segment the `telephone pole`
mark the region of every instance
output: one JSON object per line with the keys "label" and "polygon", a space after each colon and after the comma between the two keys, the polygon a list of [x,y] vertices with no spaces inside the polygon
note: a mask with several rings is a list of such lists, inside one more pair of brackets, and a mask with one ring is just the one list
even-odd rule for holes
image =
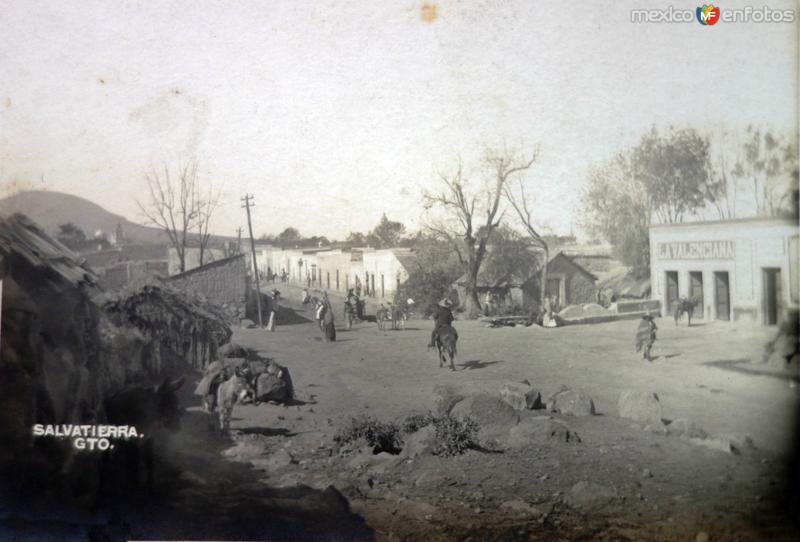
{"label": "telephone pole", "polygon": [[250,208],[255,205],[252,201],[255,197],[252,195],[245,195],[241,200],[243,203],[242,207],[246,209],[250,239],[252,257],[255,283],[257,295],[257,304],[259,327],[263,328],[263,322],[261,306],[261,297],[259,283],[258,272],[255,247],[252,228]]}

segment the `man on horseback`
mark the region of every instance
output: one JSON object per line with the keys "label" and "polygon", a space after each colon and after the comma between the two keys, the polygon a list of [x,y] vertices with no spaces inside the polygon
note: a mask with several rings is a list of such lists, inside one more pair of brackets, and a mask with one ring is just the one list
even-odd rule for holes
{"label": "man on horseback", "polygon": [[448,299],[446,298],[439,302],[436,312],[434,316],[435,326],[432,332],[430,342],[427,348],[434,348],[436,345],[436,339],[440,328],[444,326],[450,326],[454,320],[451,308],[453,303]]}

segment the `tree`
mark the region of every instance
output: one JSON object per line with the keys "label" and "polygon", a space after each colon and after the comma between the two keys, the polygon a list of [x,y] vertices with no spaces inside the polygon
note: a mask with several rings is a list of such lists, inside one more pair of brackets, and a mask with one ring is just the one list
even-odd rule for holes
{"label": "tree", "polygon": [[351,247],[362,247],[367,245],[366,237],[363,233],[359,232],[350,232],[345,241],[346,244]]}
{"label": "tree", "polygon": [[534,223],[531,209],[532,205],[526,193],[524,179],[519,177],[516,183],[507,185],[504,193],[506,198],[516,213],[519,221],[534,244],[543,250],[543,259],[540,271],[540,279],[539,308],[544,307],[545,303],[547,279],[547,270],[550,252],[548,243],[545,238],[540,232]]}
{"label": "tree", "polygon": [[87,239],[85,233],[77,226],[72,221],[59,226],[59,231],[56,236],[57,240],[72,250],[77,251],[81,249],[85,246]]}
{"label": "tree", "polygon": [[694,129],[671,130],[667,136],[661,136],[655,127],[642,138],[639,144],[630,154],[630,171],[635,178],[642,183],[649,198],[652,210],[656,218],[662,223],[681,223],[685,215],[694,212],[705,205],[709,194],[708,185],[711,181],[710,174],[709,140],[700,136]]}
{"label": "tree", "polygon": [[178,178],[173,180],[168,165],[164,164],[162,173],[156,169],[145,175],[149,192],[149,200],[146,204],[136,200],[141,211],[150,223],[165,231],[178,256],[180,273],[186,271],[186,250],[190,233],[198,224],[202,212],[200,203],[202,200],[198,195],[200,191],[197,173],[197,163],[192,160],[178,170]]}
{"label": "tree", "polygon": [[652,213],[651,202],[644,185],[631,174],[629,160],[622,154],[609,162],[591,171],[588,181],[587,188],[582,197],[582,213],[585,218],[583,222],[588,231],[605,239],[614,246],[617,257],[624,263],[633,268],[637,275],[643,275],[649,272],[649,230]]}
{"label": "tree", "polygon": [[400,243],[405,233],[405,226],[400,222],[392,221],[388,220],[387,215],[383,213],[378,225],[366,236],[366,240],[369,246],[379,249],[397,247]]}
{"label": "tree", "polygon": [[455,255],[450,243],[430,234],[420,233],[415,236],[415,264],[412,269],[408,269],[409,275],[396,296],[396,300],[414,299],[417,309],[426,317],[434,312],[438,301],[447,295],[457,300],[457,294],[451,290],[451,285],[462,273],[462,268]]}
{"label": "tree", "polygon": [[776,216],[786,209],[787,201],[791,194],[791,188],[797,186],[798,178],[797,139],[774,134],[768,130],[763,131],[748,125],[746,138],[737,161],[730,173],[739,181],[745,183],[751,182],[756,212],[760,216]]}
{"label": "tree", "polygon": [[209,230],[210,220],[220,201],[221,193],[213,191],[213,187],[209,187],[206,195],[194,203],[197,210],[197,223],[199,242],[199,264],[201,267],[204,263],[204,254],[208,246],[211,236]]}
{"label": "tree", "polygon": [[478,275],[485,256],[488,238],[501,222],[503,214],[500,207],[506,184],[510,177],[531,167],[535,158],[527,160],[514,157],[506,153],[497,153],[487,149],[483,163],[488,174],[481,186],[476,187],[465,177],[460,161],[454,173],[449,176],[439,173],[442,188],[438,193],[426,192],[424,196],[426,210],[437,209],[443,214],[438,221],[431,221],[425,226],[429,231],[448,241],[456,253],[466,279],[465,286],[466,299],[460,301],[462,309],[472,318],[477,316],[481,308],[477,292]]}
{"label": "tree", "polygon": [[600,235],[613,244],[619,258],[642,276],[649,271],[649,229],[652,222],[679,223],[688,215],[695,214],[709,202],[717,198],[720,190],[718,181],[712,177],[708,139],[702,137],[693,129],[671,130],[665,137],[654,128],[643,136],[638,145],[590,172],[587,188],[582,198],[582,210],[585,217],[584,223],[591,232]]}
{"label": "tree", "polygon": [[283,246],[290,246],[294,245],[298,243],[303,239],[298,229],[291,227],[287,227],[277,236],[276,240]]}

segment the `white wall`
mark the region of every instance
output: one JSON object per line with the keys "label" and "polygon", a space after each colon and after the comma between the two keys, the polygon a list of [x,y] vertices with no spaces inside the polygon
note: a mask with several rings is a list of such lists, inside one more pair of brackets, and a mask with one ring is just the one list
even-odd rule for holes
{"label": "white wall", "polygon": [[[714,272],[728,271],[729,280],[731,318],[743,319],[750,318],[760,323],[763,318],[763,268],[781,268],[781,304],[783,310],[798,307],[797,284],[792,285],[790,273],[796,273],[797,260],[790,266],[789,244],[791,238],[798,235],[798,226],[783,220],[739,220],[734,221],[662,226],[653,226],[650,231],[651,275],[652,293],[653,299],[660,299],[666,311],[667,302],[666,271],[678,271],[679,296],[688,297],[690,285],[689,272],[702,271],[705,317],[717,319],[714,290]],[[734,254],[695,254],[696,258],[674,253],[681,248],[678,243],[705,242],[729,242]]]}

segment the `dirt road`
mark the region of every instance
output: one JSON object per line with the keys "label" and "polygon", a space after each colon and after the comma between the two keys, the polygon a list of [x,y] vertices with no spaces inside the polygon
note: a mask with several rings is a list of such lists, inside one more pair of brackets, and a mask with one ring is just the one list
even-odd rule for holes
{"label": "dirt road", "polygon": [[[749,362],[758,358],[772,331],[733,323],[699,323],[689,328],[661,318],[653,363],[642,362],[633,350],[636,321],[558,328],[486,328],[477,322],[455,322],[460,334],[457,372],[439,368],[434,352],[425,349],[431,322],[409,320],[406,331],[379,331],[375,324],[359,323],[349,332],[337,321],[338,342],[326,344],[313,322],[281,325],[272,333],[254,329],[236,329],[234,340],[275,358],[290,369],[301,404],[290,406],[237,406],[232,427],[236,446],[226,452],[229,458],[250,463],[264,472],[265,483],[284,487],[302,483],[321,489],[334,484],[383,539],[462,539],[468,537],[552,538],[683,539],[708,531],[712,539],[729,538],[791,537],[796,533],[783,514],[786,455],[789,451],[798,398],[792,379]],[[527,379],[545,395],[563,384],[584,389],[594,400],[599,416],[562,419],[581,439],[580,444],[538,443],[527,451],[490,454],[474,451],[456,458],[429,457],[403,460],[337,452],[331,438],[352,417],[365,414],[392,421],[434,409],[436,384],[453,384],[466,392],[498,392],[503,384]],[[657,392],[666,419],[688,418],[710,434],[736,444],[736,454],[721,452],[676,437],[646,432],[616,415],[619,393],[631,389]],[[609,497],[600,505],[574,506],[575,494],[588,486]],[[283,287],[285,302],[297,315],[307,314],[290,301],[300,294]]]}

